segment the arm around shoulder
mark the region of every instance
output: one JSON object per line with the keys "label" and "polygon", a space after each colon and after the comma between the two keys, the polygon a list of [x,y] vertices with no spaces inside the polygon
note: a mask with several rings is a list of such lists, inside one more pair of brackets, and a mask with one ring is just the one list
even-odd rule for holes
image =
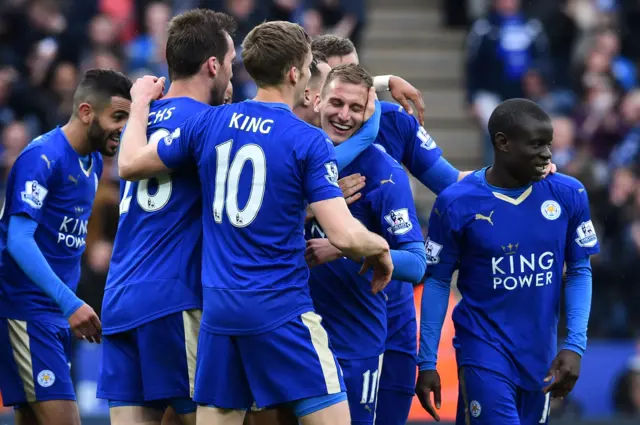
{"label": "arm around shoulder", "polygon": [[386,241],[381,237],[368,231],[362,224],[351,215],[343,198],[333,198],[315,202],[310,204],[311,209],[316,219],[329,239],[330,243],[350,257],[368,257],[382,254],[388,251],[389,247]]}

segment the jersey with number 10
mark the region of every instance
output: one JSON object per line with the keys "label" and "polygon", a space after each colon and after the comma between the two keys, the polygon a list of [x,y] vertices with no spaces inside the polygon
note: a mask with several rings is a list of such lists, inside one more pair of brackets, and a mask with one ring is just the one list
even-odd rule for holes
{"label": "jersey with number 10", "polygon": [[454,342],[459,366],[475,366],[499,373],[521,388],[530,391],[540,390],[557,349],[557,332],[564,263],[580,261],[599,251],[598,242],[590,217],[587,195],[581,183],[570,177],[557,173],[535,183],[519,194],[510,196],[487,184],[483,168],[444,190],[437,199],[431,215],[426,249],[428,266],[426,275],[449,280],[455,269],[459,270],[457,285],[463,297],[452,314],[456,334]]}
{"label": "jersey with number 10", "polygon": [[303,222],[306,202],[312,203],[343,196],[337,184],[338,175],[334,149],[324,132],[305,123],[293,115],[288,106],[283,104],[247,101],[240,103],[211,108],[188,121],[158,145],[158,155],[170,169],[196,162],[200,178],[203,197],[203,312],[202,327],[212,333],[232,335],[263,333],[273,329],[306,312],[313,311],[308,285],[309,271],[304,258],[305,244]]}
{"label": "jersey with number 10", "polygon": [[[200,184],[195,167],[176,170],[169,174],[137,182],[121,181],[120,190],[120,215],[110,269],[105,290],[102,313],[103,329],[105,334],[122,332],[172,313],[201,307],[202,297],[200,276],[201,266],[202,213]],[[156,142],[168,136],[188,118],[204,110],[209,106],[187,97],[158,100],[151,105],[147,133],[149,143]]]}

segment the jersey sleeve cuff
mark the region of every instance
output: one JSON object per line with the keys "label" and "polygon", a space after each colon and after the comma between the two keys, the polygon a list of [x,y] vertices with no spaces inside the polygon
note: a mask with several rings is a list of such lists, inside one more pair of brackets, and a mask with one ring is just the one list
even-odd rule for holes
{"label": "jersey sleeve cuff", "polygon": [[435,370],[437,369],[436,365],[436,361],[430,361],[426,360],[422,361],[418,360],[418,367],[419,371],[426,371]]}
{"label": "jersey sleeve cuff", "polygon": [[578,354],[582,357],[585,353],[585,349],[575,344],[571,343],[565,343],[562,349],[572,351]]}

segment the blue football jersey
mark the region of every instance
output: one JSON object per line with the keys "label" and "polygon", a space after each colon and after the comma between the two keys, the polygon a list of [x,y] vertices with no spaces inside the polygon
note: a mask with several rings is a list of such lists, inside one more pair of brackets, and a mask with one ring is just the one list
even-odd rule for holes
{"label": "blue football jersey", "polygon": [[337,184],[338,175],[334,149],[323,131],[300,121],[285,104],[246,101],[240,103],[211,108],[189,120],[158,145],[158,153],[168,168],[176,168],[190,162],[196,163],[202,187],[203,205],[203,328],[218,334],[257,334],[271,330],[313,308],[308,286],[309,271],[304,258],[305,243],[303,221],[306,204],[343,196]]}
{"label": "blue football jersey", "polygon": [[58,277],[75,293],[80,277],[81,258],[84,251],[87,226],[103,167],[102,156],[98,153],[91,153],[88,169],[82,163],[80,155],[72,148],[62,130],[58,127],[32,141],[18,157],[9,174],[5,202],[0,223],[0,317],[21,320],[38,320],[68,327],[68,323],[57,304],[29,279],[15,262],[6,249],[9,218],[14,215],[28,216],[39,224],[34,236],[35,241],[46,260]]}
{"label": "blue football jersey", "polygon": [[456,334],[454,342],[459,365],[477,366],[500,373],[522,388],[528,390],[539,390],[557,351],[557,333],[564,263],[577,261],[599,252],[598,241],[590,217],[587,195],[581,183],[570,177],[558,173],[532,185],[516,197],[501,193],[486,183],[484,168],[444,190],[437,199],[432,211],[426,248],[428,265],[426,274],[438,278],[449,279],[455,269],[459,270],[457,286],[463,296],[452,315]]}
{"label": "blue football jersey", "polygon": [[[416,118],[406,113],[401,106],[388,102],[380,102],[382,110],[379,133],[374,143],[382,146],[387,153],[397,161],[402,163],[415,176],[420,176],[434,164],[442,156],[442,152],[433,139],[419,123]],[[395,281],[389,284],[385,290],[388,297],[387,312],[389,318],[404,316],[408,320],[415,319],[415,311],[413,287],[412,283]]]}
{"label": "blue football jersey", "polygon": [[[175,312],[202,307],[201,273],[202,207],[200,182],[194,166],[176,170],[169,174],[138,182],[120,181],[120,215],[110,268],[105,289],[102,311],[103,332],[107,334],[121,332]],[[189,97],[161,99],[151,104],[147,133],[149,142],[156,142],[168,136],[188,118],[210,107]]]}
{"label": "blue football jersey", "polygon": [[[386,295],[381,293],[374,295],[371,290],[371,274],[359,277],[360,264],[345,258],[311,268],[310,285],[313,300],[317,311],[324,319],[323,323],[330,336],[332,345],[338,358],[349,359],[372,357],[381,354],[385,348],[387,321]],[[367,183],[362,192],[362,198],[350,205],[351,214],[364,224],[367,229],[384,237],[392,250],[405,243],[423,241],[408,177],[401,165],[388,155],[374,146],[370,146],[342,171],[343,176],[359,173],[367,178]],[[313,221],[307,225],[307,234],[309,238],[325,237],[317,222]],[[392,285],[402,285],[397,281],[392,281]]]}

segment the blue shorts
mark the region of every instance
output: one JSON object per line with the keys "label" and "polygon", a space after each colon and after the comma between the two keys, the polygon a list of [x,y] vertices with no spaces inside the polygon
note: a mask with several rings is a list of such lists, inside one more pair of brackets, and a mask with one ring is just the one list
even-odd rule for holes
{"label": "blue shorts", "polygon": [[384,355],[384,364],[382,369],[378,399],[378,404],[376,412],[377,423],[387,425],[405,425],[409,415],[415,391],[417,369],[416,356],[401,352],[387,350]]}
{"label": "blue shorts", "polygon": [[544,394],[542,390],[534,391],[526,391],[516,386],[504,376],[488,370],[470,366],[464,366],[459,369],[459,392],[456,425],[522,425],[547,424],[550,406],[550,394]]}
{"label": "blue shorts", "polygon": [[132,330],[110,335],[103,336],[102,348],[103,352],[97,397],[114,401],[144,405],[144,402],[172,399],[191,399],[195,374],[197,343],[202,311],[195,309],[171,314],[142,325]]}
{"label": "blue shorts", "polygon": [[351,360],[339,359],[339,363],[343,372],[352,424],[365,425],[373,425],[376,417],[376,410],[378,398],[378,392],[380,377],[380,372],[382,368],[384,354],[378,356],[362,359]]}
{"label": "blue shorts", "polygon": [[4,405],[9,406],[17,406],[28,403],[52,400],[76,400],[75,392],[70,373],[73,335],[70,329],[42,322],[28,321],[0,318],[0,364],[2,369],[0,373],[0,388]]}
{"label": "blue shorts", "polygon": [[247,335],[235,336],[214,334],[202,329],[199,338],[194,400],[199,404],[230,409],[248,409],[253,406],[261,408],[329,394],[335,394],[345,391],[343,377],[329,342],[327,333],[321,324],[321,317],[313,312],[307,312],[275,329],[258,335]]}

